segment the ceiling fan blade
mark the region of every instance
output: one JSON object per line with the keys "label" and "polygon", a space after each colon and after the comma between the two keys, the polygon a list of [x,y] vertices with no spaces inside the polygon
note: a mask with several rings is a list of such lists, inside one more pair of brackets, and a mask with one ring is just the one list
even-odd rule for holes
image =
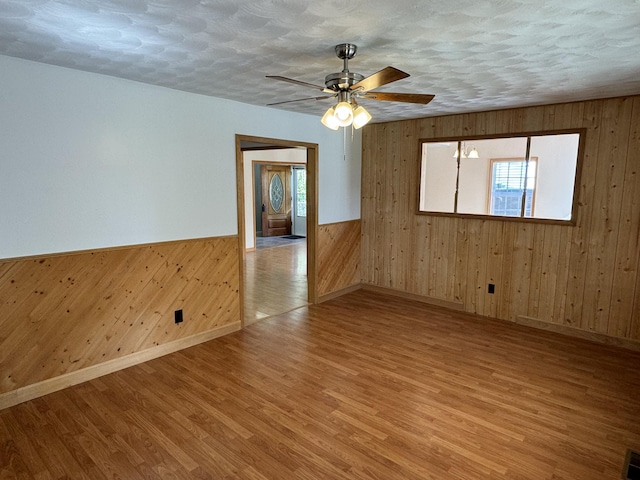
{"label": "ceiling fan blade", "polygon": [[321,96],[319,97],[311,97],[285,101],[278,102],[267,104],[267,106],[271,106],[284,104],[298,102],[312,100],[323,100],[333,98],[330,96]]}
{"label": "ceiling fan blade", "polygon": [[428,104],[434,97],[434,95],[422,94],[401,93],[379,92],[368,92],[360,97],[360,98],[375,100],[399,102],[422,104]]}
{"label": "ceiling fan blade", "polygon": [[410,76],[409,74],[393,67],[389,66],[365,78],[351,87],[352,91],[358,90],[363,91],[368,91],[390,83]]}
{"label": "ceiling fan blade", "polygon": [[273,76],[267,75],[266,78],[268,78],[283,81],[294,84],[307,87],[313,88],[321,91],[325,91],[325,87],[312,84],[281,76]]}

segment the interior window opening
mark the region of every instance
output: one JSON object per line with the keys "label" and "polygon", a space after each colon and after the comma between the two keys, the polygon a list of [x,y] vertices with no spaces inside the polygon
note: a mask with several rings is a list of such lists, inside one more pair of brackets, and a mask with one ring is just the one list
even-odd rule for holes
{"label": "interior window opening", "polygon": [[509,137],[430,140],[421,142],[421,167],[418,206],[418,213],[466,215],[497,217],[505,219],[546,220],[571,222],[573,218],[581,139],[581,131],[513,135]]}

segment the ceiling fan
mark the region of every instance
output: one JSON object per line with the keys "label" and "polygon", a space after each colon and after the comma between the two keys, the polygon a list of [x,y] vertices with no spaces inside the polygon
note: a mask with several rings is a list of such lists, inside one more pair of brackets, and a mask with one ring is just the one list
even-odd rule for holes
{"label": "ceiling fan", "polygon": [[268,75],[267,78],[283,81],[315,89],[330,95],[304,98],[267,104],[270,106],[309,100],[322,100],[337,97],[337,104],[329,108],[321,120],[324,125],[334,130],[351,125],[357,129],[362,127],[371,120],[371,116],[362,106],[357,104],[357,99],[375,100],[423,104],[427,104],[433,99],[435,95],[404,93],[375,92],[371,90],[407,77],[410,74],[389,66],[367,77],[360,74],[348,71],[348,61],[356,55],[357,46],[349,43],[336,45],[335,50],[337,57],[343,60],[343,71],[336,73],[332,73],[326,76],[324,87],[277,75]]}

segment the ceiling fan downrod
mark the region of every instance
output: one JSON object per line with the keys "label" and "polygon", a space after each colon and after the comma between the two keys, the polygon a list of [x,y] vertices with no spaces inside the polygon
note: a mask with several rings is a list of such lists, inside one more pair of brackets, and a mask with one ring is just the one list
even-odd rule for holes
{"label": "ceiling fan downrod", "polygon": [[343,68],[342,72],[329,74],[325,78],[325,87],[337,92],[344,90],[348,90],[351,86],[359,82],[365,78],[362,74],[348,72],[348,60],[354,57],[357,51],[357,46],[349,43],[335,45],[335,50],[337,57],[343,60]]}
{"label": "ceiling fan downrod", "polygon": [[344,43],[335,46],[335,52],[338,58],[342,59],[344,67],[343,68],[343,72],[348,72],[348,60],[353,58],[357,52],[357,45],[348,43]]}

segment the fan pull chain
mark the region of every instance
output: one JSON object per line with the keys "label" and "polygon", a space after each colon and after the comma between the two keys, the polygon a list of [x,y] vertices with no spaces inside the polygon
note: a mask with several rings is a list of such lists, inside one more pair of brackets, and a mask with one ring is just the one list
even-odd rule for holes
{"label": "fan pull chain", "polygon": [[343,161],[345,161],[346,163],[347,157],[347,128],[343,128]]}

